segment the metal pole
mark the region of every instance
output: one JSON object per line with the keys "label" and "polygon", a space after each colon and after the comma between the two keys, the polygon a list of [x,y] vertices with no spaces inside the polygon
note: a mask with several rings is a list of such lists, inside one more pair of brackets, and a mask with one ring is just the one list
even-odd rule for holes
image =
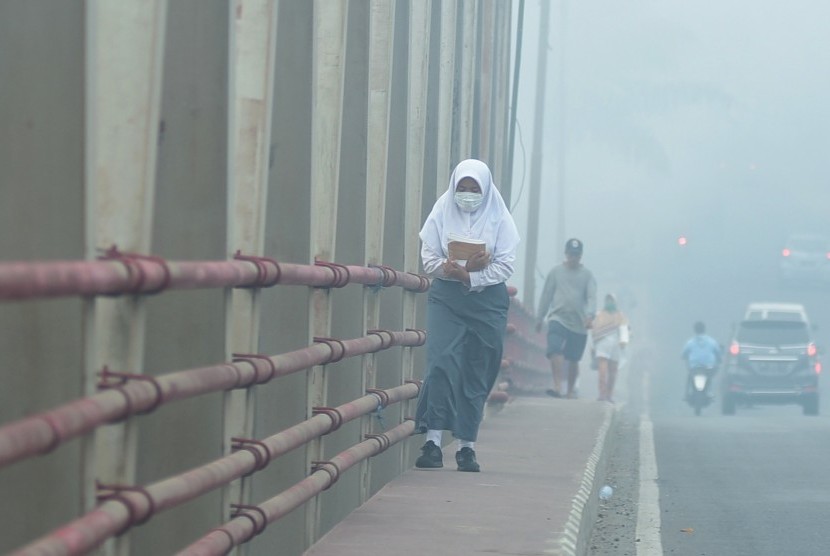
{"label": "metal pole", "polygon": [[438,107],[438,132],[436,154],[437,158],[436,197],[440,196],[445,191],[452,167],[451,154],[452,122],[453,124],[452,111],[455,63],[456,25],[458,5],[455,1],[446,1],[441,3],[439,92]]}
{"label": "metal pole", "polygon": [[521,57],[523,37],[523,30],[524,10],[525,0],[519,0],[517,27],[516,48],[512,88],[509,127],[509,137],[506,179],[501,191],[503,198],[510,207],[512,194],[514,152],[518,102],[517,101],[520,71],[521,67]]}
{"label": "metal pole", "polygon": [[541,0],[540,30],[538,48],[536,97],[534,116],[535,121],[533,137],[529,191],[529,200],[526,261],[527,266],[524,277],[525,283],[523,295],[523,303],[532,310],[535,305],[535,279],[539,228],[541,176],[541,165],[543,154],[544,111],[545,105],[547,57],[550,11],[550,3],[546,0]]}
{"label": "metal pole", "polygon": [[566,106],[567,101],[566,94],[567,89],[566,80],[566,49],[567,39],[566,35],[567,23],[567,0],[561,0],[560,7],[559,57],[558,88],[559,100],[558,104],[559,122],[557,133],[558,143],[557,147],[558,169],[558,211],[556,245],[564,245],[566,238],[566,197],[567,187],[566,178],[567,150],[566,139],[567,127]]}
{"label": "metal pole", "polygon": [[[509,39],[512,22],[511,1],[495,3],[494,22],[494,34],[495,38],[493,50],[494,66],[492,83],[493,99],[491,115],[492,121],[490,136],[491,148],[491,159],[493,174],[500,191],[503,195],[504,184],[508,182],[506,171],[507,140],[505,136],[507,131],[507,116],[509,112],[509,107],[507,93],[509,82]],[[509,208],[509,198],[505,198]]]}

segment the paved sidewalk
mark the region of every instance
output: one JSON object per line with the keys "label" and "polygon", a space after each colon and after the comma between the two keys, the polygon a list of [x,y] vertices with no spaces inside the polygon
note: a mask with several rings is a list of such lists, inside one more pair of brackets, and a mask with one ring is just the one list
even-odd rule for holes
{"label": "paved sidewalk", "polygon": [[477,458],[483,470],[479,473],[462,473],[455,470],[455,442],[444,447],[444,468],[436,470],[411,469],[384,487],[365,504],[353,512],[306,552],[307,556],[347,556],[380,553],[398,556],[490,554],[511,555],[584,555],[597,509],[597,492],[602,485],[609,446],[614,437],[615,409],[609,404],[584,399],[564,400],[542,397],[519,397],[513,399],[497,414],[488,418],[482,426],[476,448]]}

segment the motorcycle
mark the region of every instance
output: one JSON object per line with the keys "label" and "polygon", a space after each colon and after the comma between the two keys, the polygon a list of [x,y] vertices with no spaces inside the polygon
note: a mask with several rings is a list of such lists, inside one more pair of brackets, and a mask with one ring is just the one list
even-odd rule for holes
{"label": "motorcycle", "polygon": [[703,408],[707,406],[712,402],[712,398],[709,385],[715,369],[703,367],[697,367],[689,370],[689,391],[687,400],[697,416],[701,414]]}

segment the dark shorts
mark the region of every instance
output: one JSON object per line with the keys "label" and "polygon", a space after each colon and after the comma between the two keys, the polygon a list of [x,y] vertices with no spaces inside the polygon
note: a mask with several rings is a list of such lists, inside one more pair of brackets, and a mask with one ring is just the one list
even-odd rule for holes
{"label": "dark shorts", "polygon": [[571,331],[556,321],[549,321],[548,325],[547,342],[547,356],[549,357],[554,354],[563,355],[567,361],[576,362],[580,361],[583,355],[587,342],[587,334],[582,334]]}

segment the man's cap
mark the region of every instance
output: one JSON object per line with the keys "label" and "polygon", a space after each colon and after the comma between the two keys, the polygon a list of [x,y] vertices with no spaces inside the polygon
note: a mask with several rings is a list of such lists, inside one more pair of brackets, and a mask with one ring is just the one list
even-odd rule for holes
{"label": "man's cap", "polygon": [[565,252],[567,253],[582,254],[583,250],[583,244],[580,240],[575,238],[570,238],[566,243],[565,248]]}

